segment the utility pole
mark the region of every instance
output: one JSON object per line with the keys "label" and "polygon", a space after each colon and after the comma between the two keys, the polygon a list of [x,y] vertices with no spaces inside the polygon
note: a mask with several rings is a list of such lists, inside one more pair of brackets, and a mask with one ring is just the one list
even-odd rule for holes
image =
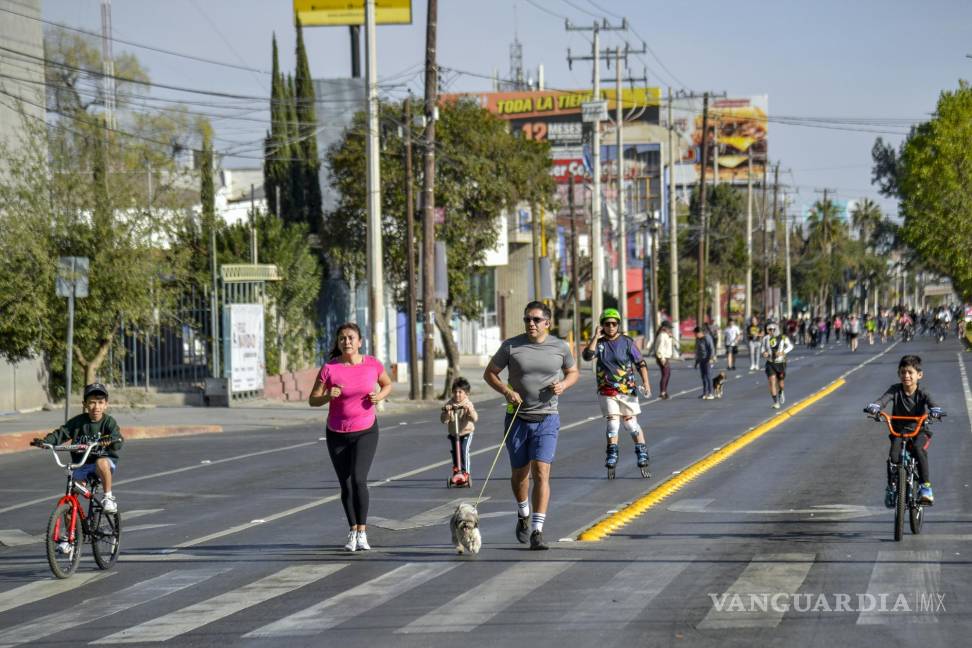
{"label": "utility pole", "polygon": [[784,203],[783,223],[784,229],[785,253],[786,287],[787,306],[786,309],[786,315],[788,319],[792,318],[792,305],[793,301],[792,296],[791,270],[790,247],[790,232],[789,217]]}
{"label": "utility pole", "polygon": [[703,326],[705,315],[705,266],[707,258],[706,242],[707,232],[706,189],[706,171],[708,160],[708,113],[709,93],[705,92],[703,100],[703,121],[702,128],[699,203],[700,223],[698,257],[698,285],[697,326]]}
{"label": "utility pole", "polygon": [[437,13],[437,0],[428,0],[427,17],[425,75],[425,115],[426,119],[423,184],[423,296],[424,323],[423,330],[423,382],[422,399],[433,399],[434,379],[434,256],[434,214],[435,210],[434,189],[435,161],[435,122],[437,86],[436,41]]}
{"label": "utility pole", "polygon": [[752,175],[753,169],[752,149],[750,147],[747,153],[748,170],[747,179],[747,203],[746,226],[746,250],[747,258],[746,265],[744,321],[748,321],[752,316],[752,282],[753,260],[752,222],[753,212],[753,179]]}
{"label": "utility pole", "polygon": [[768,291],[769,287],[768,282],[768,234],[767,193],[768,189],[767,174],[769,163],[769,159],[764,159],[763,172],[761,220],[762,224],[762,254],[764,270],[763,275],[763,285],[761,307],[761,319],[768,316]]}
{"label": "utility pole", "polygon": [[[779,162],[775,164],[774,177],[773,206],[772,216],[775,225],[778,213],[779,174]],[[764,286],[768,291],[769,283],[769,265],[767,262],[764,267]]]}
{"label": "utility pole", "polygon": [[[621,48],[616,46],[615,51],[616,75],[616,120],[617,174],[616,211],[619,224],[619,268],[620,272],[619,301],[621,320],[619,324],[619,331],[624,332],[628,327],[627,253],[627,235],[624,210],[624,159],[623,136],[623,120]],[[645,340],[649,332],[645,330]]]}
{"label": "utility pole", "polygon": [[575,182],[573,172],[569,170],[569,201],[571,236],[571,282],[573,289],[572,312],[572,326],[574,341],[576,348],[576,358],[580,358],[581,351],[580,334],[579,287],[578,252],[578,240],[576,231],[575,212]]}
{"label": "utility pole", "polygon": [[648,52],[644,46],[641,50],[633,50],[626,44],[623,55],[620,47],[615,47],[616,83],[616,121],[617,173],[616,209],[619,222],[619,232],[620,300],[619,298],[622,331],[628,326],[627,253],[627,226],[624,210],[625,206],[624,195],[625,170],[624,163],[623,128],[624,117],[622,95],[622,55],[626,64],[629,53],[642,54]]}
{"label": "utility pole", "polygon": [[415,239],[412,150],[411,129],[412,122],[411,109],[412,98],[410,94],[404,101],[404,125],[406,180],[406,197],[407,235],[409,243],[406,247],[407,255],[408,303],[408,316],[407,331],[409,343],[409,398],[416,401],[419,397],[419,374],[417,339],[416,268],[415,251],[411,244]]}
{"label": "utility pole", "polygon": [[670,241],[669,245],[670,255],[670,292],[672,333],[676,343],[676,349],[680,339],[679,312],[677,219],[677,209],[675,197],[675,170],[676,152],[674,140],[673,105],[672,88],[668,87],[668,139],[669,161],[669,179],[668,204]]}
{"label": "utility pole", "polygon": [[102,87],[104,99],[105,124],[108,129],[116,129],[116,119],[115,114],[116,100],[115,76],[112,47],[112,35],[111,0],[101,0],[102,55],[103,80]]}
{"label": "utility pole", "polygon": [[[592,172],[593,178],[592,213],[592,238],[591,242],[592,264],[592,337],[598,325],[598,319],[602,310],[603,290],[603,245],[601,231],[601,174],[600,151],[600,115],[592,123]],[[573,27],[568,19],[565,23],[565,30],[570,31],[593,31],[592,57],[573,57],[568,49],[568,63],[571,68],[574,60],[593,60],[593,101],[601,101],[600,80],[600,31],[627,30],[627,20],[623,20],[621,26],[615,27],[609,25],[605,19],[600,23],[595,22],[591,27]]]}
{"label": "utility pole", "polygon": [[256,224],[255,197],[255,185],[251,183],[251,199],[250,222],[250,242],[251,264],[256,265],[258,262],[257,241]]}
{"label": "utility pole", "polygon": [[375,0],[366,0],[365,6],[367,55],[366,61],[367,109],[368,132],[366,141],[367,155],[367,208],[368,216],[367,239],[367,271],[370,339],[369,352],[383,362],[388,363],[386,345],[384,307],[384,282],[382,253],[380,166],[376,47]]}
{"label": "utility pole", "polygon": [[540,267],[541,245],[541,237],[540,216],[538,208],[535,203],[531,203],[530,207],[531,217],[532,269],[534,300],[542,301],[541,288],[541,276]]}

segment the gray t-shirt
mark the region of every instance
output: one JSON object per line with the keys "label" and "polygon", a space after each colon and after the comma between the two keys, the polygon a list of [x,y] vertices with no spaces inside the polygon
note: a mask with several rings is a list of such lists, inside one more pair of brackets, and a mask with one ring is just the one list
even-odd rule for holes
{"label": "gray t-shirt", "polygon": [[499,370],[508,369],[508,383],[524,399],[519,414],[538,415],[557,413],[558,398],[550,388],[551,384],[563,379],[565,370],[575,366],[575,361],[568,345],[564,340],[548,334],[543,342],[533,342],[525,333],[504,341],[491,360],[491,364]]}

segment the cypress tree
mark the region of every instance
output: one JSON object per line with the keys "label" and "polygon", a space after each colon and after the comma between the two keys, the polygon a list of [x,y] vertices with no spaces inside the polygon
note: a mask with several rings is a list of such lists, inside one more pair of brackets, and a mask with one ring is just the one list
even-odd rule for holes
{"label": "cypress tree", "polygon": [[[277,43],[274,35],[272,41],[272,81],[270,105],[271,121],[271,128],[265,140],[264,179],[265,195],[270,211],[280,217],[287,217],[292,207],[292,201],[290,197],[290,171],[289,167],[291,155],[289,116],[289,99],[286,82],[280,70]],[[276,201],[276,193],[279,186],[281,196],[279,211]]]}
{"label": "cypress tree", "polygon": [[299,119],[296,104],[294,76],[286,75],[287,140],[293,144],[289,148],[289,154],[287,160],[287,183],[290,189],[290,211],[287,216],[289,220],[296,222],[307,222],[306,210],[302,148],[299,141]]}
{"label": "cypress tree", "polygon": [[302,30],[302,26],[298,18],[296,29],[297,42],[296,49],[297,66],[294,87],[300,154],[293,157],[300,158],[300,169],[295,175],[299,180],[302,187],[302,205],[304,218],[314,232],[319,229],[322,217],[322,197],[319,179],[320,165],[316,137],[317,127],[316,123],[315,96]]}

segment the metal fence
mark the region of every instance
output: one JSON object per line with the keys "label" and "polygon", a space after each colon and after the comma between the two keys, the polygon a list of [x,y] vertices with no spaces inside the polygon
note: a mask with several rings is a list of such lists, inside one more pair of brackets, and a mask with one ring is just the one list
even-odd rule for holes
{"label": "metal fence", "polygon": [[179,297],[171,310],[157,313],[157,323],[147,329],[134,326],[122,320],[116,344],[112,346],[107,363],[101,373],[115,386],[184,390],[201,385],[210,372],[210,293],[191,288]]}

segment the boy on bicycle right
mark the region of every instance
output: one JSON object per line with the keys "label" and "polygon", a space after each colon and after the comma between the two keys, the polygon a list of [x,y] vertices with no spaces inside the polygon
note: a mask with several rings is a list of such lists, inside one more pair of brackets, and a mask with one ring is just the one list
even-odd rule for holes
{"label": "boy on bicycle right", "polygon": [[[893,403],[892,416],[911,416],[918,417],[926,414],[932,418],[939,419],[945,414],[927,391],[919,388],[919,382],[923,377],[920,356],[908,354],[901,358],[898,367],[898,374],[900,382],[889,387],[877,401],[869,404],[863,411],[875,417],[886,405]],[[933,505],[934,501],[929,469],[927,451],[931,438],[931,433],[926,425],[917,435],[906,440],[911,442],[918,467],[920,487],[918,493],[919,500],[922,504]],[[888,461],[888,484],[885,495],[885,506],[892,509],[895,504],[895,482],[893,466],[901,452],[901,444],[907,439],[889,434],[891,442]],[[895,432],[902,433],[913,431],[915,422],[905,421],[891,421]]]}

